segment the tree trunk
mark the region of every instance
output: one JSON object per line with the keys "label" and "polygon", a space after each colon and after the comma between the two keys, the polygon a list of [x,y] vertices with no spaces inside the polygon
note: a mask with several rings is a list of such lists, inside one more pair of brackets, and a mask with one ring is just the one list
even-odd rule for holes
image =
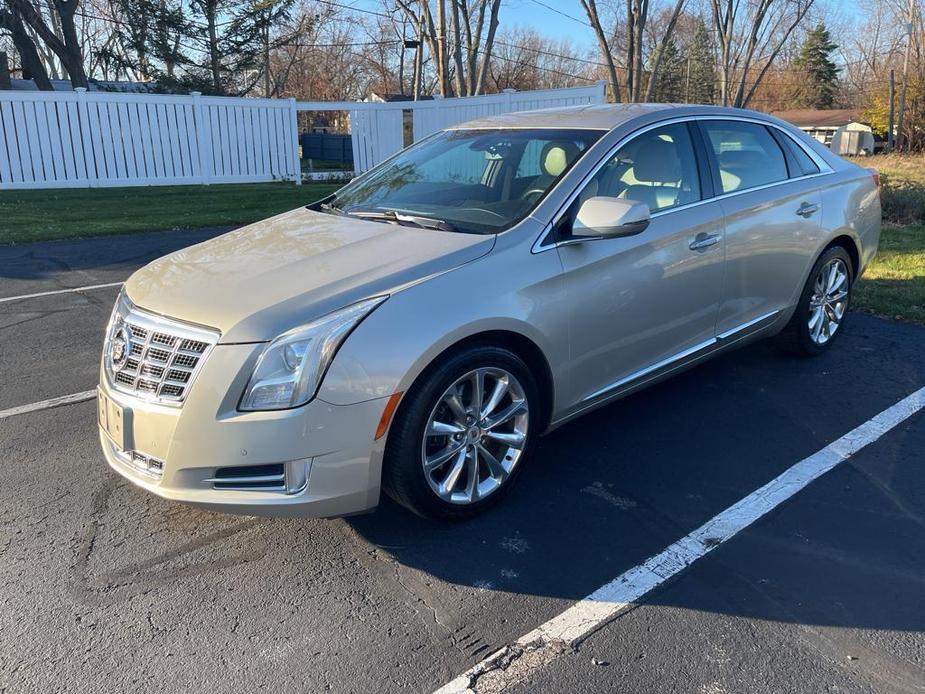
{"label": "tree trunk", "polygon": [[[652,98],[664,51],[658,50],[655,57],[643,101],[649,102]],[[674,28],[682,10],[685,0],[677,0],[664,35],[661,41],[662,46],[671,38]],[[689,87],[689,73],[688,75],[688,89]],[[688,70],[690,64],[688,59]]]}
{"label": "tree trunk", "polygon": [[[491,54],[499,22],[499,15],[501,0],[492,0],[491,5],[488,30],[483,51],[481,64],[479,68],[478,76],[474,91],[474,95],[478,95],[482,93],[484,89],[484,83],[490,67]],[[476,45],[475,50],[479,49]]]}
{"label": "tree trunk", "polygon": [[463,66],[462,55],[462,46],[459,11],[458,0],[449,0],[451,7],[451,30],[454,43],[452,55],[454,66],[454,80],[456,95],[459,96],[469,95],[470,91],[467,81]]}
{"label": "tree trunk", "polygon": [[60,21],[64,41],[66,58],[62,58],[74,87],[87,87],[88,83],[83,64],[83,58],[80,39],[76,27],[74,17],[78,7],[78,0],[55,0],[55,5]]}
{"label": "tree trunk", "polygon": [[33,41],[27,32],[21,16],[15,9],[10,10],[0,9],[0,26],[8,30],[14,45],[19,53],[23,79],[33,79],[39,90],[46,91],[52,91],[53,87]]}
{"label": "tree trunk", "polygon": [[220,61],[216,28],[216,4],[213,0],[209,0],[204,6],[208,26],[210,69],[213,86],[213,90],[215,94],[222,94],[224,91],[221,84]]}
{"label": "tree trunk", "polygon": [[616,103],[621,103],[621,92],[619,79],[616,70],[615,64],[606,35],[604,31],[597,11],[596,0],[580,0],[596,37],[600,51],[606,63],[611,85],[612,94]]}
{"label": "tree trunk", "polygon": [[11,75],[7,53],[4,51],[0,51],[0,90],[12,90]]}

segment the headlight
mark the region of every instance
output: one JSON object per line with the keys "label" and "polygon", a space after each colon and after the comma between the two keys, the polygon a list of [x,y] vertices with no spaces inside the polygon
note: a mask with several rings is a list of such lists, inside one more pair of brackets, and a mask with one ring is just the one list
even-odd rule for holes
{"label": "headlight", "polygon": [[327,369],[341,344],[354,328],[375,308],[388,297],[376,297],[350,306],[283,334],[268,344],[259,358],[240,402],[239,409],[244,411],[287,409],[303,405],[313,398]]}

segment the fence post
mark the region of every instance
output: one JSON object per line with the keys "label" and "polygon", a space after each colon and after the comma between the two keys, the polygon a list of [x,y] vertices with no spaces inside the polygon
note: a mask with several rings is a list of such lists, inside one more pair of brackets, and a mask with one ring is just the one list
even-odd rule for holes
{"label": "fence post", "polygon": [[209,184],[212,177],[212,157],[213,157],[211,137],[207,136],[207,129],[201,101],[201,92],[197,91],[190,92],[193,99],[194,120],[196,131],[196,138],[198,153],[200,179],[203,184]]}
{"label": "fence post", "polygon": [[298,122],[297,115],[296,100],[293,96],[289,98],[290,110],[290,124],[292,136],[292,140],[290,143],[290,161],[292,162],[296,185],[302,185],[302,180],[301,165],[299,157],[299,151],[298,147],[299,143]]}
{"label": "fence post", "polygon": [[83,173],[88,183],[88,187],[93,187],[95,180],[98,176],[96,168],[95,154],[91,139],[88,109],[86,101],[86,87],[75,87],[78,118],[78,124],[80,147],[80,151],[82,158]]}
{"label": "fence post", "polygon": [[506,112],[511,112],[512,108],[513,96],[517,90],[510,88],[502,90],[502,92],[505,96],[505,106]]}

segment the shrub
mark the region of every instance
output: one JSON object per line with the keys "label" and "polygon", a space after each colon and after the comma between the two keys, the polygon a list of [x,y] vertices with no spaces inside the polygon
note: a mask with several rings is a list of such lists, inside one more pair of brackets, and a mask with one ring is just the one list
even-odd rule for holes
{"label": "shrub", "polygon": [[895,224],[925,223],[925,184],[908,178],[895,177],[890,174],[881,173],[881,201],[883,218],[884,222]]}

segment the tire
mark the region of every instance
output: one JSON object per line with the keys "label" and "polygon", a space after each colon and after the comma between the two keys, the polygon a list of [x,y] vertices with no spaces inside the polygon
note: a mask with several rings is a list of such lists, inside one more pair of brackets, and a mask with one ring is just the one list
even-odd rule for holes
{"label": "tire", "polygon": [[[517,355],[502,346],[475,345],[446,356],[423,372],[405,396],[392,424],[386,446],[383,470],[383,488],[393,499],[415,513],[424,517],[453,520],[474,517],[500,502],[510,491],[530,457],[540,422],[540,399],[537,384],[528,367]],[[485,417],[474,417],[473,390],[477,377],[485,393],[480,399]],[[489,412],[495,390],[503,380],[507,388]],[[425,471],[425,458],[435,464],[448,454],[446,460]],[[439,433],[430,433],[425,441],[425,431],[439,429]],[[473,451],[476,457],[474,477],[472,459]],[[514,413],[498,422],[506,413]]]}
{"label": "tire", "polygon": [[[843,331],[853,288],[855,270],[847,250],[840,246],[832,246],[822,253],[810,273],[792,317],[776,339],[778,346],[790,353],[805,356],[815,356],[825,352]],[[833,265],[844,274],[844,279],[833,289],[826,285],[827,280],[822,277],[823,272],[828,273]],[[841,301],[835,301],[842,291],[845,295]],[[811,328],[810,321],[815,319],[816,323]],[[825,300],[819,301],[823,293]]]}

